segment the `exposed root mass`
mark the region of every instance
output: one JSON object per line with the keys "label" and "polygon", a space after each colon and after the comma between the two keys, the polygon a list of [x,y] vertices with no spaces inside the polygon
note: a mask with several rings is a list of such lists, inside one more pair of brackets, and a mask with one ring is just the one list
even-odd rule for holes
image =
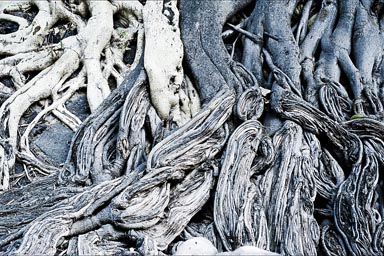
{"label": "exposed root mass", "polygon": [[[0,255],[150,255],[206,253],[221,255],[255,254],[268,255],[384,255],[384,204],[382,171],[384,167],[383,6],[382,0],[296,0],[280,1],[258,0],[201,1],[179,0],[128,1],[110,0],[80,0],[40,1],[0,1]],[[64,130],[72,137],[65,161],[55,161],[52,156],[59,146],[51,145],[44,151],[36,145],[65,135]],[[70,104],[82,94],[87,101],[84,107],[73,110]]]}

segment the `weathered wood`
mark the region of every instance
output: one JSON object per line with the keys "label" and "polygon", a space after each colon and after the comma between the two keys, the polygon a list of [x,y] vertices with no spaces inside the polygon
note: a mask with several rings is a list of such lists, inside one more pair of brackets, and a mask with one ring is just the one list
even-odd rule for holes
{"label": "weathered wood", "polygon": [[[67,255],[110,254],[154,255],[191,253],[194,249],[219,255],[275,252],[284,255],[384,255],[384,195],[382,170],[384,166],[383,83],[383,0],[325,0],[321,1],[277,0],[204,1],[178,0],[129,1],[107,0],[32,1],[0,1],[0,95],[5,98],[0,108],[0,255],[22,255],[53,254]],[[44,155],[36,154],[29,145],[51,122],[61,122],[75,132],[64,165],[53,165]],[[83,121],[65,105],[83,87],[92,113]],[[60,31],[64,26],[71,31],[62,35]]]}

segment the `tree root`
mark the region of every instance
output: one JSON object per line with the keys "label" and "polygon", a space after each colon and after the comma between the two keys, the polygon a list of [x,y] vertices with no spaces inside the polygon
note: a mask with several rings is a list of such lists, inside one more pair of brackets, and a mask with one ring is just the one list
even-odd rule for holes
{"label": "tree root", "polygon": [[[256,201],[257,189],[252,182],[253,177],[261,172],[272,163],[273,159],[274,149],[270,140],[266,135],[263,126],[257,121],[246,121],[234,131],[228,143],[231,146],[227,148],[216,191],[214,210],[215,225],[222,239],[223,244],[227,250],[232,250],[244,245],[249,245],[260,246],[259,239],[265,239],[266,234],[254,234],[252,228],[255,223],[259,224],[260,219],[254,217],[259,217],[254,211],[253,205]],[[230,213],[231,219],[227,219],[229,209]],[[246,200],[242,199],[245,195]]]}
{"label": "tree root", "polygon": [[[3,10],[10,11],[35,5],[39,11],[31,24],[14,32],[12,37],[5,35],[0,35],[5,38],[1,42],[3,46],[1,54],[13,55],[1,60],[3,68],[0,77],[7,75],[12,77],[17,91],[3,103],[0,109],[2,121],[1,136],[3,141],[1,151],[2,166],[1,181],[2,190],[9,188],[9,176],[14,168],[18,137],[17,132],[20,119],[25,111],[34,103],[52,95],[54,103],[43,112],[51,111],[62,121],[71,128],[76,130],[81,121],[63,107],[70,95],[82,86],[76,88],[72,86],[65,94],[58,96],[60,92],[67,90],[71,82],[66,81],[78,69],[79,65],[83,65],[87,78],[88,102],[93,112],[109,93],[109,88],[106,81],[112,72],[105,71],[103,78],[100,59],[102,52],[111,38],[113,30],[113,11],[117,12],[121,10],[129,11],[129,7],[133,9],[131,13],[138,16],[130,16],[134,20],[141,18],[140,4],[118,5],[114,7],[106,1],[95,3],[91,1],[87,3],[91,16],[90,20],[86,25],[81,19],[82,12],[81,5],[70,5],[76,13],[70,12],[64,2],[52,3],[37,1],[31,1],[28,5],[16,7],[11,4],[5,6]],[[78,34],[63,39],[60,43],[48,46],[35,54],[39,47],[44,46],[48,31],[61,19],[67,19],[76,26]],[[22,138],[20,158],[27,160],[28,164],[35,162],[35,167],[39,163],[28,148],[28,135],[36,123],[45,113],[41,113],[29,127]],[[109,68],[116,63],[121,63],[121,46],[125,49],[125,45],[114,45],[111,49],[112,53],[108,61]],[[25,73],[33,71],[42,71],[26,84]],[[121,80],[119,73],[127,70],[123,69],[114,71],[114,76]],[[134,37],[128,36],[121,41],[125,44]],[[97,26],[101,37],[93,31]],[[100,26],[100,20],[106,26]],[[107,26],[110,32],[105,34]],[[24,36],[29,40],[23,40]],[[76,75],[82,77],[81,73]],[[49,172],[46,167],[44,171]],[[98,50],[94,52],[96,46]],[[138,48],[138,52],[143,50]]]}
{"label": "tree root", "polygon": [[[203,251],[218,255],[254,253],[293,255],[383,255],[384,213],[383,181],[380,171],[384,165],[383,87],[382,1],[370,0],[277,1],[209,1],[169,0],[144,1],[94,0],[42,1],[29,0],[18,3],[0,1],[0,62],[0,157],[0,255],[56,254],[60,255],[111,254],[149,255],[180,254],[201,243]],[[74,132],[65,163],[54,165],[34,150],[34,142],[44,126],[56,122],[62,123]],[[70,111],[69,103],[80,91],[85,91],[91,114],[85,120]],[[1,29],[2,24],[9,24],[10,29]],[[242,9],[249,4],[254,10]]]}

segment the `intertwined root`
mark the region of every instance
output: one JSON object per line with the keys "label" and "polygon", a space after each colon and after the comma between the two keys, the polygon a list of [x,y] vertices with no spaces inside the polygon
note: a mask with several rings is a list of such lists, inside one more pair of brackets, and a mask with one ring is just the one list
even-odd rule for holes
{"label": "intertwined root", "polygon": [[[382,52],[380,18],[381,1],[361,0],[287,1],[256,0],[253,12],[241,9],[252,0],[214,1],[167,0],[141,1],[65,1],[26,1],[18,5],[11,2],[0,2],[0,20],[7,20],[19,29],[8,34],[0,34],[0,79],[14,82],[12,89],[1,83],[6,99],[0,107],[0,189],[8,190],[16,159],[24,165],[26,177],[33,172],[46,176],[25,187],[0,193],[0,247],[3,254],[91,254],[133,251],[144,255],[174,252],[180,253],[192,242],[205,240],[199,237],[183,243],[187,239],[202,236],[210,240],[206,245],[209,252],[227,255],[243,252],[260,252],[260,248],[288,255],[314,255],[319,252],[331,255],[383,255],[383,182],[379,171],[384,165],[382,81],[383,77],[382,56],[373,55],[371,49]],[[34,155],[29,145],[30,136],[43,119],[54,116],[75,132],[64,166],[54,166]],[[83,122],[66,108],[66,102],[81,89],[86,89],[91,115]],[[36,104],[41,110],[24,128],[20,126],[24,113]],[[21,10],[28,12],[25,18],[18,17]],[[131,52],[133,57],[126,61],[126,55]]]}
{"label": "intertwined root", "polygon": [[[0,107],[1,125],[1,144],[0,155],[1,161],[0,186],[2,190],[9,188],[10,175],[14,170],[16,154],[30,166],[34,165],[44,174],[51,173],[54,168],[47,165],[36,158],[29,149],[28,135],[44,116],[52,114],[73,130],[77,129],[81,122],[77,116],[66,109],[65,104],[80,88],[86,87],[88,102],[92,113],[109,94],[110,90],[107,80],[113,78],[120,84],[124,74],[137,65],[140,54],[136,55],[130,66],[123,62],[124,55],[132,41],[136,41],[138,53],[142,52],[143,43],[142,6],[138,1],[83,1],[79,3],[58,1],[51,2],[45,1],[28,1],[20,4],[10,1],[3,1],[1,5],[1,19],[16,22],[19,26],[18,30],[10,34],[0,34],[0,54],[4,56],[0,61],[0,77],[11,77],[16,90]],[[28,126],[21,138],[19,146],[18,132],[19,123],[22,116],[33,104],[50,97],[52,101]],[[35,8],[39,9],[31,22],[21,17],[13,15],[23,11],[27,12]],[[63,33],[60,29],[59,22],[67,22],[70,33]],[[31,79],[27,77],[30,72],[39,73]]]}
{"label": "intertwined root", "polygon": [[[56,247],[62,237],[81,234],[108,223],[124,229],[139,229],[133,234],[138,238],[150,237],[156,240],[159,249],[164,250],[186,226],[191,218],[195,215],[208,200],[213,178],[213,169],[218,167],[206,165],[206,161],[215,156],[224,145],[229,132],[221,127],[229,117],[234,103],[234,95],[230,92],[222,92],[210,103],[206,109],[198,114],[182,128],[171,135],[156,146],[148,157],[145,173],[138,167],[131,171],[131,175],[120,177],[116,179],[103,182],[68,199],[69,205],[64,204],[48,211],[27,225],[23,231],[25,237],[15,254],[51,254],[56,251]],[[171,188],[170,181],[182,181],[178,185]],[[34,241],[36,236],[40,237],[39,242]],[[111,198],[109,206],[103,207]],[[130,108],[131,114],[135,110]],[[142,86],[140,90],[146,90]],[[100,211],[101,205],[104,209]]]}
{"label": "intertwined root", "polygon": [[[217,193],[214,207],[215,211],[214,215],[216,226],[222,240],[224,247],[228,250],[234,250],[244,244],[250,244],[269,249],[269,242],[264,241],[267,232],[265,216],[259,208],[262,205],[252,206],[261,200],[257,197],[261,196],[260,188],[254,184],[252,178],[266,170],[272,162],[274,157],[274,148],[270,139],[266,134],[265,128],[256,120],[250,120],[239,126],[233,133],[229,141],[217,186]],[[256,233],[249,227],[255,226],[259,227]],[[244,200],[242,195],[246,195]],[[229,220],[227,216],[231,216]],[[237,222],[235,226],[232,225]]]}

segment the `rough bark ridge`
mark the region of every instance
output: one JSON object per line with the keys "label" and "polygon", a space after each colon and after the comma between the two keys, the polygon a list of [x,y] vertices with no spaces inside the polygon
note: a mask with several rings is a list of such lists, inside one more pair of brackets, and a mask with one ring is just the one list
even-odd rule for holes
{"label": "rough bark ridge", "polygon": [[[384,2],[380,0],[228,0],[224,1],[156,0],[151,1],[87,0],[54,0],[0,1],[0,255],[149,255],[206,253],[224,255],[252,254],[315,255],[384,255],[384,197],[382,171],[384,167],[384,74],[383,49]],[[59,163],[36,151],[33,143],[49,124],[63,124],[74,132],[65,162]],[[84,119],[69,107],[71,99],[84,93],[91,113]]]}

